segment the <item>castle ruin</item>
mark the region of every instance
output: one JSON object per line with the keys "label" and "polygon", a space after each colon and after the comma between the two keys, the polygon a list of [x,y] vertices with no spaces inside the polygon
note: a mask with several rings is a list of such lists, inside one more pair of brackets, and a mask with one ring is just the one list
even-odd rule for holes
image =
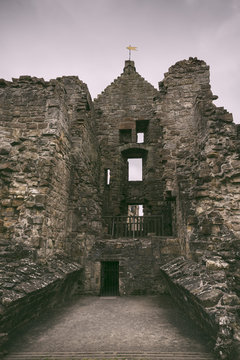
{"label": "castle ruin", "polygon": [[0,324],[1,340],[3,344],[15,329],[41,312],[46,307],[74,293],[100,295],[129,295],[169,293],[185,310],[214,340],[216,354],[223,359],[231,359],[239,354],[240,334],[239,314],[240,308],[240,126],[234,123],[231,114],[212,103],[218,97],[212,94],[209,79],[209,68],[204,61],[191,58],[172,65],[156,89],[136,72],[134,61],[126,61],[122,74],[93,101],[86,85],[75,76],[66,76],[49,81],[25,75],[11,81],[0,80],[0,175],[1,317]]}

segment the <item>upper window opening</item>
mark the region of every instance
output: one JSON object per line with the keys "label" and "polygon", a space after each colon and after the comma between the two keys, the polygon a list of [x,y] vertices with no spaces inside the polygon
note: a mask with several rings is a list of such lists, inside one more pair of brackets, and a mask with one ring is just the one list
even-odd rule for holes
{"label": "upper window opening", "polygon": [[142,158],[131,158],[129,159],[128,160],[128,181],[142,181]]}
{"label": "upper window opening", "polygon": [[128,216],[142,216],[144,215],[143,208],[143,204],[135,204],[133,205],[128,205]]}
{"label": "upper window opening", "polygon": [[136,133],[137,137],[136,141],[137,143],[141,143],[148,142],[148,129],[149,121],[147,120],[137,120],[136,123]]}
{"label": "upper window opening", "polygon": [[123,129],[119,130],[119,139],[120,143],[124,144],[125,143],[130,143],[132,140],[132,130],[130,129]]}
{"label": "upper window opening", "polygon": [[137,143],[144,143],[144,132],[140,132],[138,133],[137,134]]}

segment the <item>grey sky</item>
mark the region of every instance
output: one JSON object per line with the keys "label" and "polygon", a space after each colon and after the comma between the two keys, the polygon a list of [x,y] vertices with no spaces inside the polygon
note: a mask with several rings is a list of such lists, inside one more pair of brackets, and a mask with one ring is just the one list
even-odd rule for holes
{"label": "grey sky", "polygon": [[220,97],[215,103],[219,106],[223,106],[234,115],[234,121],[240,123],[239,101],[240,93],[239,87],[240,81],[240,0],[0,0],[0,77],[7,79],[25,74],[49,79],[64,75],[76,75],[88,85],[91,94],[94,98],[122,72],[124,61],[129,57],[126,48],[131,43],[139,48],[133,55],[137,70],[142,76],[156,87],[170,66],[180,60],[186,59],[191,56],[204,60],[210,65],[212,91]]}

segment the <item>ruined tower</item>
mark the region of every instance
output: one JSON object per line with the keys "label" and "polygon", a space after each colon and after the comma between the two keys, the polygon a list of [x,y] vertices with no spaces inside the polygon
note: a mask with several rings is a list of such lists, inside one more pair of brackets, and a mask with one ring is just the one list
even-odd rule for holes
{"label": "ruined tower", "polygon": [[[97,125],[97,134],[101,151],[102,174],[109,172],[110,176],[109,183],[102,175],[101,186],[104,204],[103,211],[104,215],[117,215],[128,216],[131,206],[140,207],[142,215],[146,216],[155,216],[158,223],[158,229],[151,229],[159,233],[172,235],[171,205],[170,206],[171,194],[165,192],[165,182],[162,176],[163,172],[163,162],[161,156],[163,144],[162,126],[154,108],[154,102],[158,95],[158,91],[137,73],[133,61],[126,61],[123,74],[98,97],[94,104],[98,115],[96,119]],[[161,218],[164,214],[164,219],[161,224]],[[148,232],[152,232],[149,227]]]}

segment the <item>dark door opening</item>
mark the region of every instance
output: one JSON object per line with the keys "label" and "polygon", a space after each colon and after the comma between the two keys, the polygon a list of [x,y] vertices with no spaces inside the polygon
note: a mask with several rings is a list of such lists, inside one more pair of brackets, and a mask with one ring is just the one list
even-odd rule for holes
{"label": "dark door opening", "polygon": [[102,262],[101,263],[101,288],[100,295],[103,296],[115,296],[119,295],[119,262],[117,261],[104,261]]}

